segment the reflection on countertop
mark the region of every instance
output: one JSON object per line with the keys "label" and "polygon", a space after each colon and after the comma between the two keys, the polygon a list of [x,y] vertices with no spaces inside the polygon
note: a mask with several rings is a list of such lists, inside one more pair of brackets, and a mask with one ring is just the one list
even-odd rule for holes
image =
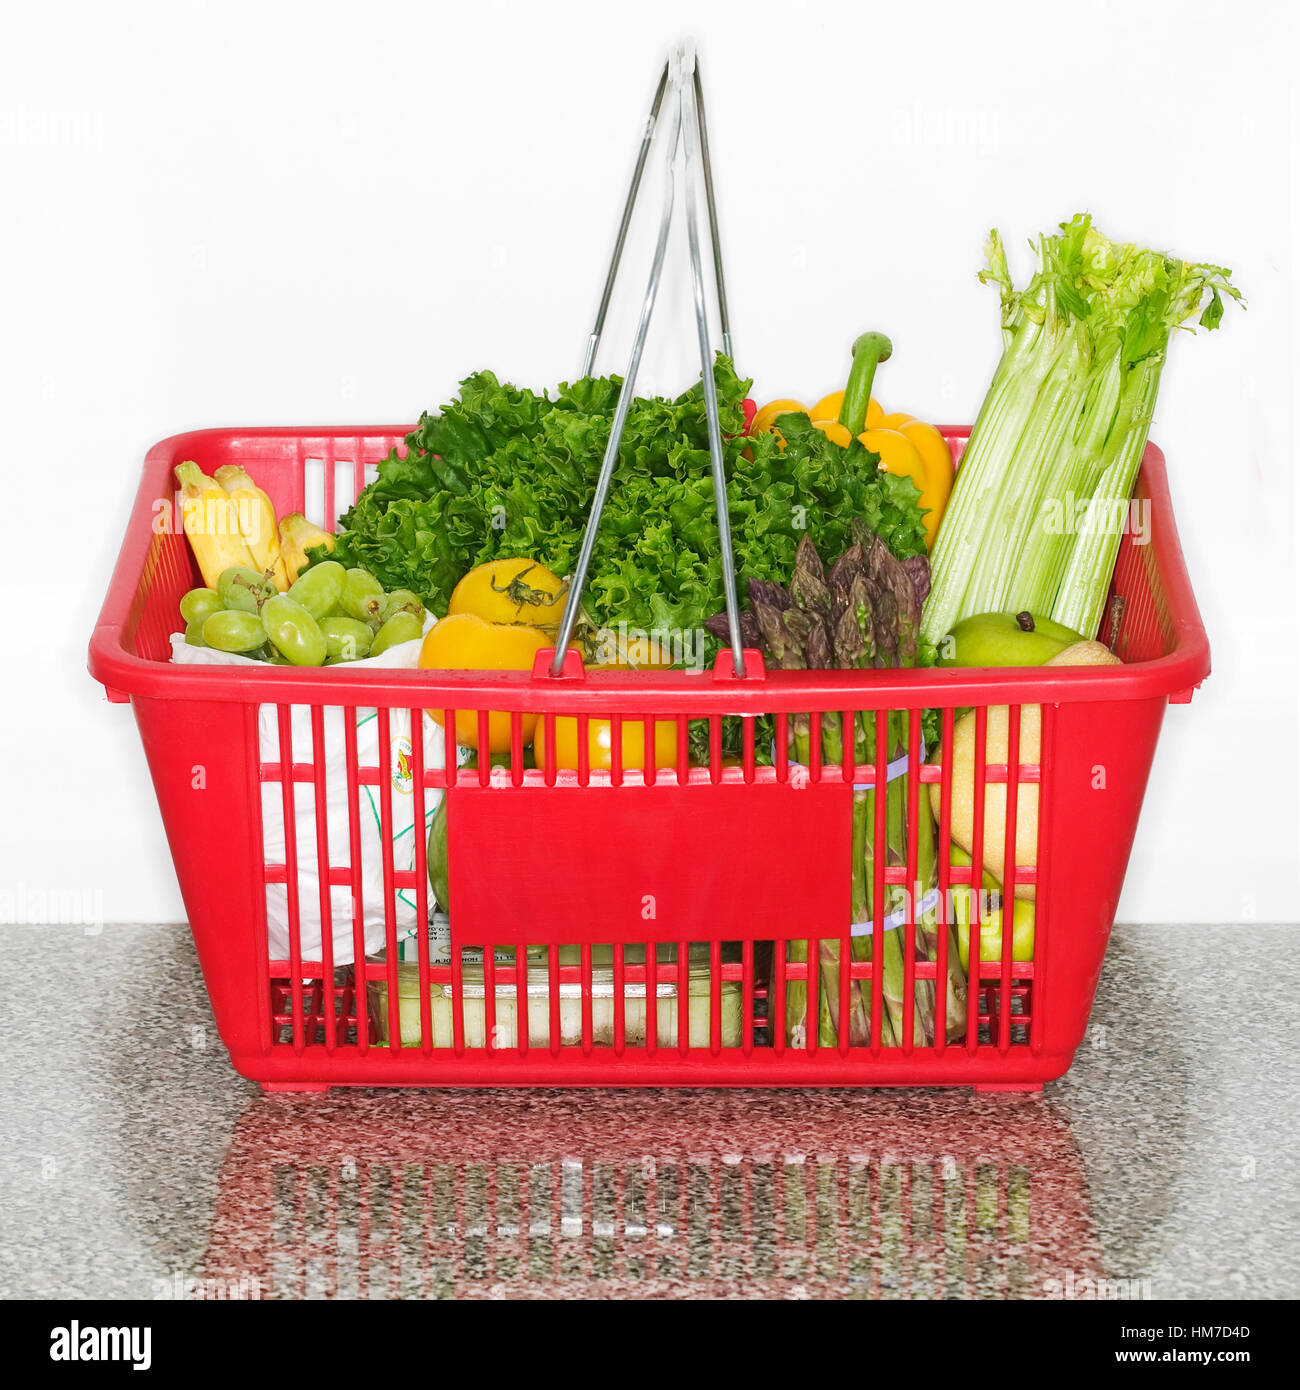
{"label": "reflection on countertop", "polygon": [[172,928],[0,928],[7,1048],[1,1108],[9,1141],[0,1159],[0,1292],[3,1296],[490,1298],[567,1297],[778,1298],[1296,1296],[1300,1261],[1291,1232],[1299,1214],[1295,1055],[1278,1048],[1297,1012],[1296,928],[1121,928],[1112,945],[1087,1041],[1069,1075],[1037,1097],[976,1096],[962,1091],[334,1091],[324,1096],[266,1096],[233,1073],[215,1035],[188,933]]}
{"label": "reflection on countertop", "polygon": [[477,1092],[254,1100],[240,1120],[226,1162],[200,1282],[204,1291],[258,1291],[262,1296],[435,1297],[1019,1297],[1042,1291],[1070,1270],[1076,1279],[1102,1277],[1080,1153],[1066,1123],[1050,1102],[994,1105],[961,1096],[818,1093],[549,1092],[533,1095]]}

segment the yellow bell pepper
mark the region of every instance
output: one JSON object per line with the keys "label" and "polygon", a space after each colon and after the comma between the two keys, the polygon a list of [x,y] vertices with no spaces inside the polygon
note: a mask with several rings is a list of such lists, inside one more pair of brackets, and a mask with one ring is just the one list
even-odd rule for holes
{"label": "yellow bell pepper", "polygon": [[[815,425],[825,421],[838,421],[842,410],[845,392],[841,390],[825,396],[807,412]],[[884,410],[874,398],[869,398],[866,412],[865,423],[868,430],[884,422]],[[842,441],[847,448],[847,440]]]}
{"label": "yellow bell pepper", "polygon": [[834,442],[846,449],[853,437],[847,427],[833,419],[820,419],[812,421],[813,427],[823,432]]}
{"label": "yellow bell pepper", "polygon": [[953,484],[955,471],[951,451],[944,437],[933,425],[918,421],[902,425],[899,431],[913,446],[921,458],[925,477],[920,504],[926,511],[923,521],[927,532],[927,548],[932,548]]}
{"label": "yellow bell pepper", "polygon": [[913,444],[905,435],[892,428],[879,427],[863,431],[859,438],[864,447],[879,455],[881,468],[897,476],[908,477],[914,482],[919,492],[924,494],[927,480],[923,460]]}
{"label": "yellow bell pepper", "polygon": [[[780,414],[795,413],[807,415],[815,426],[822,429],[842,447],[847,447],[851,435],[837,423],[842,406],[844,391],[837,391],[825,396],[811,408],[792,398],[778,398],[761,407],[756,413],[748,433],[755,434],[770,431],[779,434],[773,427]],[[872,398],[868,405],[866,424],[870,428],[883,419],[883,408]]]}
{"label": "yellow bell pepper", "polygon": [[826,395],[810,409],[790,398],[776,400],[758,410],[749,431],[753,434],[773,429],[775,420],[783,413],[807,414],[812,424],[842,447],[847,447],[855,434],[865,447],[879,456],[881,470],[911,479],[919,492],[928,549],[932,547],[952,488],[954,469],[949,446],[937,429],[902,412],[886,414],[869,392],[877,364],[887,359],[892,350],[889,340],[880,334],[864,334],[855,342],[853,364],[846,389]]}
{"label": "yellow bell pepper", "polygon": [[779,398],[758,409],[751,424],[749,433],[756,434],[771,430],[775,420],[781,414],[789,413],[808,414],[808,409],[799,401],[787,398]]}

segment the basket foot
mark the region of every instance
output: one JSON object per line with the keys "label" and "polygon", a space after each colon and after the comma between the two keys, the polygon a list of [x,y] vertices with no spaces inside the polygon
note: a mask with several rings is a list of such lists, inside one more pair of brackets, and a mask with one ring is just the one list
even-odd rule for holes
{"label": "basket foot", "polygon": [[270,1082],[264,1081],[259,1083],[263,1091],[267,1093],[319,1093],[328,1092],[331,1088],[329,1083],[304,1082],[300,1083],[288,1082]]}
{"label": "basket foot", "polygon": [[978,1094],[988,1094],[1017,1093],[1027,1095],[1041,1092],[1043,1088],[1043,1082],[1009,1082],[1007,1083],[977,1083],[973,1085],[973,1091]]}

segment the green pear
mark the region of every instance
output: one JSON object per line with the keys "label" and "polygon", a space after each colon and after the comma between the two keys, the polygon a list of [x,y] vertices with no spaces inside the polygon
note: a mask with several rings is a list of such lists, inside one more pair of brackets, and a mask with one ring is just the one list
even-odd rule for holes
{"label": "green pear", "polygon": [[[967,849],[956,841],[951,841],[950,846],[950,863],[954,866],[969,867],[973,866],[973,858]],[[999,886],[999,879],[985,866],[983,873],[984,887],[990,890],[996,890]]]}
{"label": "green pear", "polygon": [[[953,736],[953,773],[950,830],[952,839],[969,852],[974,848],[974,795],[975,711],[955,721]],[[1007,788],[1005,783],[986,783],[985,791],[983,866],[1001,882],[1005,855]],[[1038,829],[1039,787],[1037,783],[1022,783],[1018,786],[1015,861],[1018,867],[1036,865]],[[1009,714],[1007,706],[990,706],[987,713],[985,764],[1006,763],[1009,752]],[[1021,711],[1019,738],[1019,761],[1023,764],[1037,764],[1041,756],[1041,718],[1039,705],[1024,705]],[[929,785],[935,818],[940,816],[942,784],[938,782]],[[1015,897],[1034,900],[1036,887],[1033,883],[1016,883]]]}
{"label": "green pear", "polygon": [[[976,711],[971,711],[955,721],[952,742],[953,771],[950,828],[951,839],[969,854],[974,845]],[[1001,881],[1005,861],[1008,790],[1006,783],[986,783],[983,822],[983,868]],[[1036,866],[1040,785],[1024,781],[1018,785],[1016,803],[1015,863],[1019,867]],[[1008,706],[989,706],[986,718],[985,764],[1006,764],[1010,751]],[[1044,664],[1055,666],[1120,665],[1120,660],[1099,643],[1080,640],[1068,644]],[[1024,766],[1041,763],[1041,709],[1036,703],[1021,706],[1018,759]],[[932,809],[936,822],[941,816],[942,782],[929,783]],[[1017,882],[1014,897],[1032,902],[1036,896],[1036,884]]]}
{"label": "green pear", "polygon": [[[1013,901],[1012,958],[1015,962],[1032,961],[1035,935],[1035,903],[1019,897]],[[980,957],[985,962],[1001,960],[1003,907],[986,907],[986,898],[981,900]],[[969,969],[969,939],[972,910],[970,885],[952,885],[950,893],[955,911],[955,922],[960,959],[963,969]],[[971,853],[954,840],[950,845],[950,863],[954,866],[972,867]],[[996,894],[1000,905],[999,880],[986,866],[983,873],[983,885],[986,895]]]}
{"label": "green pear", "polygon": [[[1036,911],[1034,902],[1016,898],[1013,903],[1012,932],[1012,959],[1015,963],[1032,961],[1034,952]],[[1003,910],[1001,906],[987,910],[982,900],[980,930],[980,958],[982,962],[1000,962],[1002,955]],[[951,889],[956,911],[956,930],[960,961],[964,969],[969,969],[969,954],[972,911],[970,887],[959,886]]]}
{"label": "green pear", "polygon": [[1048,660],[1045,664],[1053,666],[1112,666],[1122,664],[1121,659],[1100,642],[1089,640],[1082,640],[1068,646]]}
{"label": "green pear", "polygon": [[996,667],[1041,665],[1071,645],[1084,640],[1079,633],[1051,620],[1024,611],[1020,613],[989,613],[974,615],[961,620],[939,644],[937,665],[945,667]]}

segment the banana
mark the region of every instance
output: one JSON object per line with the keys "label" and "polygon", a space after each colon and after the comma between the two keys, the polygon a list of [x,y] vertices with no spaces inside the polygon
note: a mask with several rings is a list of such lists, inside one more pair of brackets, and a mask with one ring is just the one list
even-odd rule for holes
{"label": "banana", "polygon": [[282,593],[291,584],[282,555],[280,540],[274,508],[267,493],[256,484],[243,468],[233,464],[216,468],[214,476],[236,506],[240,527],[254,559],[253,567],[267,575]]}
{"label": "banana", "polygon": [[259,569],[240,527],[237,505],[221,485],[204,473],[194,461],[185,461],[175,467],[174,472],[181,489],[181,506],[183,527],[207,587],[215,589],[222,572],[233,565]]}
{"label": "banana", "polygon": [[282,518],[279,525],[281,553],[290,585],[294,582],[308,563],[306,552],[308,548],[324,545],[332,552],[334,545],[334,536],[308,521],[302,513],[293,513]]}

